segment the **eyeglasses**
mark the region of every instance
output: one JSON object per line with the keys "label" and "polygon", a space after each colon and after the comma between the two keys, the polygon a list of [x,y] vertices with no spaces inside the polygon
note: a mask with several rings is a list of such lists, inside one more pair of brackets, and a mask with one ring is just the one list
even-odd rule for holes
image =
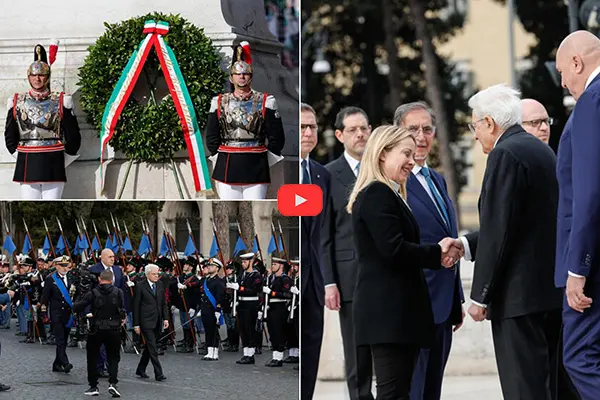
{"label": "eyeglasses", "polygon": [[481,119],[471,123],[468,123],[468,127],[469,129],[472,133],[476,133],[476,124],[486,119],[484,118]]}
{"label": "eyeglasses", "polygon": [[309,128],[313,131],[316,131],[318,127],[318,125],[314,124],[300,124],[301,132],[303,132],[308,128]]}
{"label": "eyeglasses", "polygon": [[358,127],[344,128],[343,132],[346,133],[348,133],[352,135],[356,135],[359,131],[363,133],[368,133],[369,131],[369,127],[367,126],[360,126],[362,127]]}
{"label": "eyeglasses", "polygon": [[420,132],[418,131],[422,131],[424,135],[429,136],[435,134],[436,129],[435,126],[431,126],[427,125],[425,126],[421,126],[411,125],[413,126],[409,126],[406,128],[411,135],[415,135],[415,136]]}
{"label": "eyeglasses", "polygon": [[548,126],[551,126],[555,123],[554,118],[550,117],[546,118],[527,121],[523,121],[523,124],[526,124],[536,128],[539,128],[544,121]]}

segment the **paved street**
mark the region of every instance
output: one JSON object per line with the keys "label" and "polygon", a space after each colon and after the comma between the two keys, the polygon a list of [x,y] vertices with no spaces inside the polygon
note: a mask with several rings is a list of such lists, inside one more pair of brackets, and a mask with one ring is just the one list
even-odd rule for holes
{"label": "paved street", "polygon": [[[502,400],[498,377],[494,375],[488,375],[484,376],[450,376],[445,378],[441,399],[446,400]],[[345,400],[349,399],[348,392],[345,382],[337,381],[318,381],[316,387],[316,392],[313,400]],[[372,391],[375,393],[375,386]]]}
{"label": "paved street", "polygon": [[[138,355],[121,353],[121,361],[119,367],[119,389],[123,397],[129,399],[225,399],[229,400],[240,399],[298,399],[299,372],[294,370],[292,365],[286,364],[281,368],[268,368],[263,364],[270,359],[271,353],[263,350],[263,354],[256,356],[256,366],[241,366],[234,363],[243,353],[220,353],[220,360],[214,362],[204,361],[195,353],[175,354],[171,346],[165,355],[160,357],[164,372],[169,380],[161,383],[154,381],[151,363],[146,371],[152,378],[145,380],[135,378],[135,369],[139,359]],[[88,388],[85,363],[85,350],[74,348],[67,348],[69,358],[74,367],[70,374],[50,372],[55,353],[55,346],[17,343],[22,337],[14,336],[16,319],[12,319],[12,330],[0,330],[0,339],[2,346],[0,361],[2,371],[0,382],[12,386],[12,391],[0,393],[0,399],[29,400],[55,399],[66,400],[88,398],[82,394]],[[113,398],[107,393],[108,383],[107,379],[101,379],[99,387],[101,394],[98,398]]]}

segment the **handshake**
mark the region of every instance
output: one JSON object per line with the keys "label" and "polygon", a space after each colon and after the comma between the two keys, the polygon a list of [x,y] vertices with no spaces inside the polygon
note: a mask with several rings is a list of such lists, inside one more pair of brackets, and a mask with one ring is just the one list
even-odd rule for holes
{"label": "handshake", "polygon": [[443,239],[438,243],[440,246],[442,251],[441,258],[441,263],[445,268],[449,268],[453,267],[460,258],[464,256],[464,248],[462,243],[460,239],[447,237]]}

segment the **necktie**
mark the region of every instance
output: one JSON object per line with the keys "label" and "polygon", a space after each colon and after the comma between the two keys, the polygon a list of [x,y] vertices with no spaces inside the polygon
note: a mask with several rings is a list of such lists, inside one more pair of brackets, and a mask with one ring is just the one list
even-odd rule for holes
{"label": "necktie", "polygon": [[429,170],[426,166],[421,169],[421,174],[424,176],[426,181],[433,196],[438,209],[442,215],[444,221],[448,227],[450,226],[448,212],[444,202],[440,194],[434,184]]}
{"label": "necktie", "polygon": [[356,176],[358,176],[360,169],[360,161],[356,166],[355,168],[356,172]]}
{"label": "necktie", "polygon": [[311,182],[309,173],[307,167],[307,160],[302,160],[301,164],[302,168],[302,184],[310,184]]}
{"label": "necktie", "polygon": [[151,286],[153,294],[156,295],[156,285],[153,283],[152,282]]}

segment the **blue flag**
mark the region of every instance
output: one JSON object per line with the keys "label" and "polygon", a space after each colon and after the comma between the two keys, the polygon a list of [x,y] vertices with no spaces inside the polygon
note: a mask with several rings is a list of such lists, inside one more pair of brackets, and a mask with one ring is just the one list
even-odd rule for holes
{"label": "blue flag", "polygon": [[22,250],[22,254],[28,254],[32,248],[32,247],[31,243],[29,239],[29,235],[26,234],[25,236],[23,245]]}
{"label": "blue flag", "polygon": [[270,254],[278,250],[277,247],[275,236],[272,234],[268,247],[267,252]]}
{"label": "blue flag", "polygon": [[197,250],[195,245],[192,239],[192,236],[190,235],[189,234],[188,241],[185,248],[184,253],[186,256],[190,256],[195,254]]}
{"label": "blue flag", "polygon": [[46,236],[44,242],[43,246],[43,250],[44,254],[49,254],[51,249],[50,240],[49,242],[48,236]]}
{"label": "blue flag", "polygon": [[108,235],[107,238],[105,246],[106,249],[111,249],[112,251],[113,247],[112,240],[110,235]]}
{"label": "blue flag", "polygon": [[62,235],[61,235],[58,240],[57,244],[55,248],[57,255],[62,255],[66,247],[65,242]]}
{"label": "blue flag", "polygon": [[255,237],[253,243],[253,252],[256,254],[260,253],[259,252],[258,244],[256,236]]}
{"label": "blue flag", "polygon": [[115,254],[119,251],[120,248],[118,239],[117,238],[117,234],[115,233],[112,238],[112,249]]}
{"label": "blue flag", "polygon": [[209,253],[209,257],[213,258],[216,257],[217,257],[219,250],[220,250],[218,245],[216,236],[213,236],[213,239]]}
{"label": "blue flag", "polygon": [[73,254],[76,255],[77,255],[81,254],[80,243],[80,238],[78,234],[76,241],[75,246],[73,250]]}
{"label": "blue flag", "polygon": [[148,253],[151,249],[150,242],[148,236],[144,233],[142,236],[138,250],[138,254],[141,255]]}
{"label": "blue flag", "polygon": [[5,238],[3,246],[4,250],[6,250],[9,254],[13,254],[16,250],[17,248],[12,239],[10,235],[6,235]]}
{"label": "blue flag", "polygon": [[133,251],[133,250],[129,237],[125,237],[122,248],[126,251]]}
{"label": "blue flag", "polygon": [[280,235],[278,243],[278,251],[283,251],[284,247],[283,246],[282,238]]}
{"label": "blue flag", "polygon": [[165,256],[170,254],[169,246],[168,246],[166,234],[163,234],[162,240],[160,248],[159,254]]}
{"label": "blue flag", "polygon": [[233,256],[235,256],[240,252],[245,250],[246,248],[246,246],[243,241],[241,236],[239,236],[237,241],[233,252]]}
{"label": "blue flag", "polygon": [[101,250],[101,246],[99,242],[98,241],[97,237],[94,237],[92,244],[92,250],[96,251],[100,251]]}
{"label": "blue flag", "polygon": [[87,250],[89,247],[89,245],[87,241],[87,239],[83,233],[80,237],[79,244],[80,242],[80,246],[79,246],[81,250]]}

